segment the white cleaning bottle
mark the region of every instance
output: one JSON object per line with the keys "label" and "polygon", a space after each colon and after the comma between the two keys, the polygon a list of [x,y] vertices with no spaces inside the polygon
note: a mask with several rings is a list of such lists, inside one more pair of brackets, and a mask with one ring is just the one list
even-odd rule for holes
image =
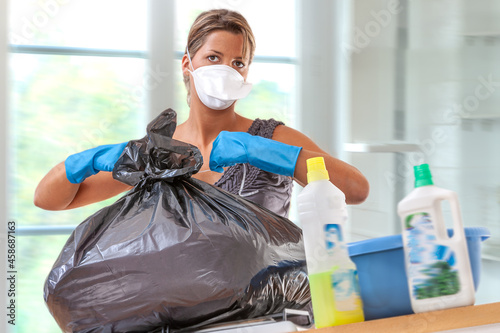
{"label": "white cleaning bottle", "polygon": [[326,327],[364,321],[364,317],[359,289],[356,266],[350,259],[343,237],[343,228],[347,219],[347,210],[344,193],[329,181],[329,175],[323,157],[307,159],[307,172],[308,184],[300,193],[297,200],[299,217],[302,226],[307,266],[315,323],[316,328]]}
{"label": "white cleaning bottle", "polygon": [[[423,164],[414,167],[415,177],[415,189],[406,196],[398,205],[398,212],[403,225],[403,241],[410,298],[413,311],[417,313],[461,306],[473,305],[475,301],[475,293],[466,240],[457,196],[455,192],[437,187],[433,183],[428,164]],[[448,201],[451,209],[453,224],[453,236],[449,237],[447,232],[442,210],[442,201]]]}

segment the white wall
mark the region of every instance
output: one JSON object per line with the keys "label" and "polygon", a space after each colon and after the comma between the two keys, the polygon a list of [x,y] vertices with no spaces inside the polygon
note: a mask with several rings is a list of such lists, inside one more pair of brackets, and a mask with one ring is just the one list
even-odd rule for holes
{"label": "white wall", "polygon": [[343,150],[342,145],[346,138],[348,127],[338,127],[337,124],[347,123],[349,111],[349,71],[348,60],[342,53],[342,41],[345,40],[350,19],[350,2],[342,0],[318,0],[314,1],[299,1],[299,44],[298,56],[299,60],[298,87],[300,116],[299,125],[300,129],[326,151],[337,157],[342,158]]}
{"label": "white wall", "polygon": [[[349,42],[349,55],[352,74],[351,83],[351,112],[349,143],[365,143],[369,146],[390,143],[397,139],[396,135],[397,95],[397,80],[398,52],[398,28],[402,9],[398,2],[390,0],[373,0],[369,1],[353,1],[352,9],[354,14],[352,25],[352,38]],[[359,237],[376,237],[399,233],[399,224],[395,212],[395,202],[399,184],[395,182],[396,153],[386,152],[357,152],[349,154],[349,161],[363,172],[370,182],[370,195],[365,203],[351,208],[352,233]]]}
{"label": "white wall", "polygon": [[497,143],[500,138],[500,68],[498,61],[500,54],[500,4],[496,1],[485,1],[474,3],[467,1],[442,1],[411,2],[410,16],[410,48],[408,54],[407,98],[408,126],[412,123],[410,136],[415,140],[428,140],[426,159],[431,164],[437,184],[457,191],[462,204],[462,210],[465,226],[487,226],[494,235],[485,245],[485,252],[490,256],[496,256],[499,260],[500,238],[500,156]]}
{"label": "white wall", "polygon": [[[476,304],[499,301],[498,274],[500,267],[500,155],[500,68],[500,2],[492,0],[473,2],[465,0],[440,0],[398,1],[400,12],[385,21],[381,19],[394,1],[384,0],[354,0],[354,26],[369,36],[363,40],[361,32],[357,34],[359,51],[352,54],[351,114],[351,141],[374,143],[393,140],[402,140],[420,145],[420,153],[351,153],[351,162],[366,174],[371,184],[371,193],[366,203],[352,209],[353,230],[359,237],[373,237],[399,232],[396,204],[412,187],[413,180],[412,165],[429,162],[436,185],[456,191],[459,197],[465,226],[485,226],[492,232],[492,237],[483,244],[483,269]],[[394,176],[392,182],[385,175]]]}

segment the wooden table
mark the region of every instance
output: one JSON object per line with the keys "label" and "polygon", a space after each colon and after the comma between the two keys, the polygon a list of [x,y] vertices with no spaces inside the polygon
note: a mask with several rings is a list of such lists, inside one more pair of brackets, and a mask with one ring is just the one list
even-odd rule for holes
{"label": "wooden table", "polygon": [[436,311],[395,317],[368,321],[364,322],[325,328],[309,330],[305,332],[324,333],[350,333],[367,332],[371,333],[410,332],[418,333],[435,332],[477,326],[500,323],[500,303],[495,303],[463,307]]}

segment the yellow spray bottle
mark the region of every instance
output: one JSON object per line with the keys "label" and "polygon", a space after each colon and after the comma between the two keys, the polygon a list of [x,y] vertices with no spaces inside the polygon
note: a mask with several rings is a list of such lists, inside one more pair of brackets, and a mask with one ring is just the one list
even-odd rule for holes
{"label": "yellow spray bottle", "polygon": [[329,181],[329,175],[323,157],[307,159],[308,183],[298,196],[298,212],[302,228],[315,323],[316,328],[326,327],[364,321],[364,317],[359,289],[356,265],[350,260],[343,236],[343,228],[347,219],[347,210],[344,193]]}

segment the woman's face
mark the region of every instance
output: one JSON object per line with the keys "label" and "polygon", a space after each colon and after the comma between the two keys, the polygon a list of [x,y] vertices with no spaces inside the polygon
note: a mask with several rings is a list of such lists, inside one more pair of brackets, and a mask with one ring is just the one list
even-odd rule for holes
{"label": "woman's face", "polygon": [[[196,53],[191,59],[194,69],[204,66],[215,65],[226,65],[238,71],[246,80],[248,73],[248,56],[244,59],[242,53],[244,40],[242,34],[236,34],[226,31],[218,30],[209,34],[201,48]],[[192,70],[186,55],[182,59],[182,67],[184,75],[189,75],[188,70]],[[193,83],[191,79],[191,86]]]}

